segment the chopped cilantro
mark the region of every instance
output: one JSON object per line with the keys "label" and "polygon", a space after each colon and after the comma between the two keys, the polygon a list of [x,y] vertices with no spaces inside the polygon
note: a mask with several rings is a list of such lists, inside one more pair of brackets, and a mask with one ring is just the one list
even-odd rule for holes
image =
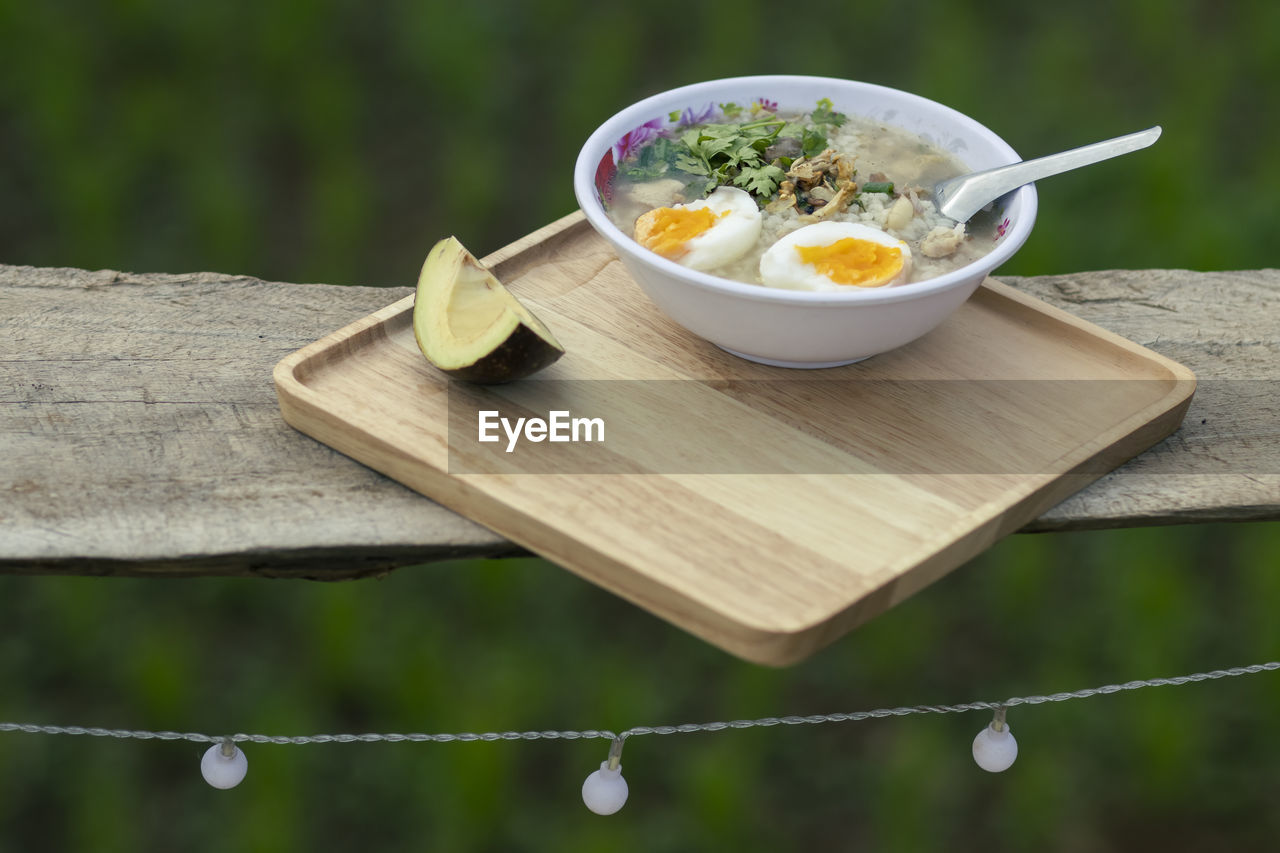
{"label": "chopped cilantro", "polygon": [[[806,157],[815,157],[828,147],[828,134],[846,121],[846,116],[834,110],[832,102],[824,97],[809,115],[793,120],[778,119],[758,101],[749,110],[733,102],[718,104],[723,121],[699,124],[685,129],[678,138],[668,135],[658,135],[620,166],[629,179],[640,181],[676,174],[694,191],[706,195],[718,186],[733,184],[763,200],[775,194],[794,158],[788,156],[766,161],[765,152],[779,138],[794,138],[800,140],[800,152]],[[669,115],[670,122],[679,122],[683,113],[673,110]],[[747,114],[755,117],[745,122],[740,120]]]}
{"label": "chopped cilantro", "polygon": [[629,160],[625,168],[625,174],[632,180],[637,182],[656,179],[665,175],[674,167],[679,152],[677,144],[671,139],[659,136],[651,143],[640,150],[633,160]]}
{"label": "chopped cilantro", "polygon": [[762,198],[768,198],[776,192],[785,175],[785,170],[775,165],[766,164],[759,166],[743,168],[734,180],[734,184]]}
{"label": "chopped cilantro", "polygon": [[680,138],[687,151],[677,155],[675,162],[679,169],[708,178],[708,191],[718,185],[733,183],[747,188],[758,195],[768,196],[774,191],[780,178],[773,179],[774,170],[781,176],[781,170],[765,161],[763,153],[776,138],[785,123],[774,118],[740,124],[710,123],[688,130]]}
{"label": "chopped cilantro", "polygon": [[846,116],[833,110],[833,104],[829,98],[823,98],[817,102],[817,107],[810,115],[810,121],[816,125],[829,125],[833,127],[840,127],[846,120]]}
{"label": "chopped cilantro", "polygon": [[826,134],[819,130],[815,129],[806,128],[801,136],[802,148],[802,154],[807,157],[812,157],[816,156],[826,149],[828,140]]}

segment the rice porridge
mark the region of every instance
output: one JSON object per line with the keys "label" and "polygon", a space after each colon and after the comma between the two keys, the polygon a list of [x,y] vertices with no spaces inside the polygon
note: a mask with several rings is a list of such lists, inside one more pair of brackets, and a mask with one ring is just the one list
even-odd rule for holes
{"label": "rice porridge", "polygon": [[807,290],[842,290],[889,286],[925,280],[965,266],[990,251],[1003,230],[989,212],[961,224],[940,215],[929,195],[935,182],[970,171],[960,160],[915,134],[877,122],[836,112],[825,99],[807,113],[779,113],[776,105],[762,98],[746,108],[724,103],[655,119],[625,135],[603,160],[595,181],[611,221],[641,244],[678,263],[722,277],[765,286]]}

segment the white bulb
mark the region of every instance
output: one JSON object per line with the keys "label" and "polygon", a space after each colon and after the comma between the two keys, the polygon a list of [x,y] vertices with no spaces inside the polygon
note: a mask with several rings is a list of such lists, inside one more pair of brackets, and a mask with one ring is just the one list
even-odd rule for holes
{"label": "white bulb", "polygon": [[588,809],[597,814],[604,815],[614,814],[622,808],[628,797],[628,786],[621,773],[621,765],[614,769],[608,768],[609,761],[601,762],[600,769],[590,774],[583,783],[582,798]]}
{"label": "white bulb", "polygon": [[235,787],[245,778],[247,771],[247,759],[243,752],[232,744],[230,748],[233,752],[230,756],[223,754],[223,744],[214,744],[204,754],[201,761],[201,772],[206,781],[215,788],[228,789]]}
{"label": "white bulb", "polygon": [[990,772],[1001,772],[1009,768],[1015,761],[1018,751],[1017,743],[1006,723],[999,732],[991,725],[986,726],[974,739],[972,749],[974,760],[981,768]]}

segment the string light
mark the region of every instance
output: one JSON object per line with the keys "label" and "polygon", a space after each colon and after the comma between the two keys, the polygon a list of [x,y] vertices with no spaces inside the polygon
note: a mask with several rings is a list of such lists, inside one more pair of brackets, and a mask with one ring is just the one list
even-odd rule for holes
{"label": "string light", "polygon": [[582,789],[582,798],[588,809],[597,814],[608,815],[615,813],[625,804],[629,793],[628,785],[621,773],[621,753],[625,740],[621,737],[615,737],[612,743],[606,761],[602,762],[600,769],[591,773],[584,782]]}
{"label": "string light", "polygon": [[976,763],[983,769],[992,772],[1002,772],[1010,767],[1016,759],[1018,751],[1017,743],[1006,722],[1006,710],[1003,706],[996,709],[992,722],[978,733],[973,742],[972,753]]}
{"label": "string light", "polygon": [[246,777],[248,765],[247,758],[231,739],[225,739],[219,744],[212,745],[204,754],[201,763],[201,772],[206,781],[216,789],[229,789],[235,787]]}
{"label": "string light", "polygon": [[606,730],[588,730],[421,734],[376,733],[297,736],[250,734],[215,736],[207,734],[8,723],[0,723],[0,733],[19,733],[88,736],[143,740],[176,740],[211,744],[201,759],[201,773],[211,786],[222,789],[233,788],[246,778],[248,763],[239,743],[290,744],[401,742],[471,742],[478,741],[610,739],[611,743],[607,758],[583,783],[582,796],[585,806],[602,816],[618,812],[626,802],[630,790],[621,773],[621,753],[626,740],[636,736],[718,731],[782,725],[807,725],[855,721],[920,714],[947,714],[981,710],[993,712],[993,719],[975,738],[971,750],[978,766],[993,773],[1006,771],[1017,758],[1018,746],[1007,723],[1007,710],[1012,707],[1059,702],[1158,686],[1177,686],[1280,669],[1278,661],[1166,678],[1138,680],[1070,692],[1010,698],[1000,702],[975,702],[951,705],[925,705],[820,715],[771,717],[727,722],[692,723],[673,726],[637,726],[618,733]]}

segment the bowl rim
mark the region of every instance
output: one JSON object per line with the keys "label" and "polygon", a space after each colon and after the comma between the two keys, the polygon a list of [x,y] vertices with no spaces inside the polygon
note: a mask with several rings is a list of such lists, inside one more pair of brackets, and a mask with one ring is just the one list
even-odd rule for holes
{"label": "bowl rim", "polygon": [[760,95],[768,96],[767,87],[805,85],[885,95],[906,103],[922,106],[985,140],[1011,163],[1022,159],[1004,139],[975,119],[951,107],[907,91],[865,81],[809,75],[754,75],[713,79],[689,84],[653,94],[616,112],[597,127],[581,147],[574,168],[574,192],[579,205],[592,227],[612,244],[619,253],[655,270],[703,290],[733,295],[756,301],[797,305],[844,305],[885,303],[911,300],[964,284],[980,271],[984,277],[1014,254],[1030,235],[1037,214],[1037,194],[1033,184],[1025,185],[1012,193],[1009,207],[1017,206],[1017,221],[994,249],[971,263],[937,277],[885,289],[849,291],[804,291],[773,288],[737,281],[691,269],[644,249],[610,220],[596,195],[595,175],[601,159],[621,136],[646,121],[640,116],[667,115],[675,106],[688,107],[709,89],[756,86],[763,90]]}

